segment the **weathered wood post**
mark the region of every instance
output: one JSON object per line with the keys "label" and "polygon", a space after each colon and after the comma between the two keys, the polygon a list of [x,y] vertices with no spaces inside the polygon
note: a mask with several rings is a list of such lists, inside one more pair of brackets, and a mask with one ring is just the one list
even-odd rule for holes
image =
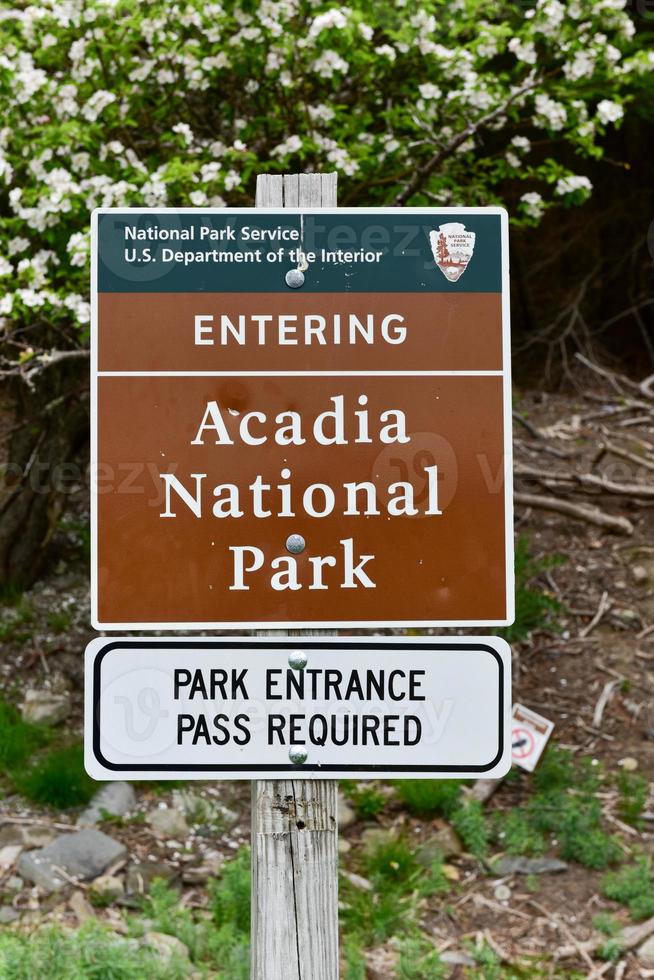
{"label": "weathered wood post", "polygon": [[[256,781],[252,782],[252,893],[251,980],[338,980],[337,782],[332,780],[290,780]],[[303,207],[311,210],[336,206],[337,174],[260,175],[257,182],[256,206],[263,208]]]}

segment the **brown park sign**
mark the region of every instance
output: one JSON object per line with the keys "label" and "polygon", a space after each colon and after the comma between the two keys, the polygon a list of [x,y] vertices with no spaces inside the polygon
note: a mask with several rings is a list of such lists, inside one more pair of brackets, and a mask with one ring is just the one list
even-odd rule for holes
{"label": "brown park sign", "polygon": [[[93,219],[93,432],[92,595],[94,627],[103,629],[495,625],[513,622],[513,595],[507,225],[506,212],[490,208],[292,211],[214,210],[99,210]],[[284,276],[299,265],[304,271],[304,285],[291,290]]]}

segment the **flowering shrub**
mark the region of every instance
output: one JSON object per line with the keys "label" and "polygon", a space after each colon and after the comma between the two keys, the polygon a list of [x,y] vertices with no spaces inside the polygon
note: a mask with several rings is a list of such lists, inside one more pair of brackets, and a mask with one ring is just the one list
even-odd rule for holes
{"label": "flowering shrub", "polygon": [[[343,7],[315,0],[210,1],[204,0],[40,0],[3,6],[0,17],[0,313],[6,327],[23,325],[42,330],[40,348],[75,345],[71,323],[83,330],[88,322],[89,211],[96,206],[244,205],[252,202],[253,175],[260,171],[337,170],[341,176],[340,201],[344,204],[509,204],[515,220],[535,224],[548,207],[583,202],[593,189],[583,170],[583,158],[601,155],[601,140],[608,127],[618,125],[639,87],[648,84],[654,56],[639,49],[623,0],[421,0],[355,0]],[[22,331],[9,338],[15,363],[37,356]]]}

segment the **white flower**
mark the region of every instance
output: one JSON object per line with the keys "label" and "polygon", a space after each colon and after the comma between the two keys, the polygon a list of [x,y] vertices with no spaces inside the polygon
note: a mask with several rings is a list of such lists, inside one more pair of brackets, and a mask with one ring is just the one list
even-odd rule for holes
{"label": "white flower", "polygon": [[527,192],[521,196],[520,200],[524,203],[524,212],[530,217],[536,219],[540,219],[545,210],[542,196],[536,192]]}
{"label": "white flower", "polygon": [[0,255],[0,276],[5,276],[10,274],[14,271],[12,265],[5,257]]}
{"label": "white flower", "polygon": [[148,78],[155,64],[154,59],[144,59],[129,73],[128,77],[130,81],[143,81]]}
{"label": "white flower", "polygon": [[219,69],[229,67],[231,64],[229,57],[223,52],[219,52],[219,53],[210,57],[207,57],[202,60],[202,67],[205,71],[209,71],[213,69]]}
{"label": "white flower", "polygon": [[96,121],[98,117],[108,105],[116,101],[116,94],[104,90],[98,90],[88,99],[85,105],[82,109],[82,114],[84,118],[91,122]]}
{"label": "white flower", "polygon": [[519,169],[521,164],[520,158],[513,153],[509,151],[506,155],[506,160],[509,165],[515,169]]}
{"label": "white flower", "polygon": [[567,119],[567,112],[564,106],[544,94],[539,94],[535,96],[536,118],[537,123],[545,121],[549,129],[556,131],[562,129]]}
{"label": "white flower", "polygon": [[21,252],[28,248],[30,244],[29,240],[23,237],[15,237],[17,238],[10,239],[8,243],[8,250],[10,257]]}
{"label": "white flower", "polygon": [[225,177],[224,182],[224,186],[226,191],[230,191],[236,187],[241,183],[241,179],[239,174],[235,170],[230,170]]}
{"label": "white flower", "polygon": [[150,207],[154,207],[164,205],[167,200],[167,190],[161,174],[155,172],[150,176],[149,180],[144,183],[141,189],[142,196],[145,204]]}
{"label": "white flower", "polygon": [[83,267],[87,262],[90,250],[90,242],[88,232],[76,232],[70,238],[67,244],[67,250],[71,256],[71,265],[81,267]]}
{"label": "white flower", "polygon": [[71,164],[74,170],[84,172],[88,170],[90,159],[89,153],[84,151],[74,153],[71,157]]}
{"label": "white flower", "polygon": [[347,15],[351,14],[348,8],[334,8],[316,16],[309,29],[308,36],[312,39],[316,37],[325,30],[337,28],[341,30],[347,26]]}
{"label": "white flower", "polygon": [[378,46],[374,49],[375,53],[382,57],[387,57],[391,61],[395,61],[397,56],[396,51],[391,45],[386,44]]}
{"label": "white flower", "polygon": [[209,183],[215,180],[221,171],[221,164],[217,162],[211,162],[202,166],[200,171],[201,179],[204,183]]}
{"label": "white flower", "polygon": [[489,58],[494,56],[498,51],[498,39],[489,34],[481,36],[481,37],[476,50],[478,55],[483,58]]}
{"label": "white flower", "polygon": [[323,52],[313,63],[312,68],[320,77],[327,78],[331,78],[337,72],[346,72],[349,68],[349,63],[345,60],[335,51],[328,49]]}
{"label": "white flower", "polygon": [[421,97],[425,99],[439,99],[442,95],[442,91],[435,85],[431,83],[425,83],[418,86]]}
{"label": "white flower", "polygon": [[271,151],[271,156],[281,156],[298,152],[302,147],[302,141],[300,137],[296,135],[292,135],[284,141],[276,146]]}
{"label": "white flower", "polygon": [[319,104],[314,106],[310,105],[307,108],[309,116],[312,121],[319,121],[327,123],[334,119],[335,113],[331,107],[323,104]]}
{"label": "white flower", "polygon": [[563,71],[566,77],[570,81],[574,81],[582,78],[591,76],[595,68],[595,57],[593,53],[587,50],[577,51],[571,62],[567,62],[563,67]]}
{"label": "white flower", "polygon": [[77,294],[68,294],[63,301],[63,305],[72,312],[75,317],[80,324],[87,324],[90,320],[90,304]]}
{"label": "white flower", "polygon": [[608,99],[601,100],[597,107],[597,113],[600,120],[605,125],[619,121],[624,116],[624,111],[621,105]]}
{"label": "white flower", "polygon": [[525,137],[517,135],[511,141],[511,145],[518,150],[522,152],[528,152],[531,148],[531,143],[529,139]]}
{"label": "white flower", "polygon": [[10,293],[0,297],[0,314],[7,314],[11,313],[13,306],[14,295]]}
{"label": "white flower", "polygon": [[514,37],[508,42],[508,48],[519,60],[529,64],[535,64],[537,59],[537,54],[535,46],[532,42],[524,41],[520,38]]}
{"label": "white flower", "polygon": [[206,206],[207,202],[207,196],[205,192],[201,190],[196,190],[189,193],[189,198],[190,202],[193,206],[198,207]]}
{"label": "white flower", "polygon": [[18,296],[25,306],[32,308],[37,308],[43,306],[45,301],[43,294],[32,289],[24,288],[16,291]]}
{"label": "white flower", "polygon": [[9,184],[11,182],[13,175],[13,169],[11,165],[7,159],[0,153],[0,178],[4,178],[5,183]]}
{"label": "white flower", "polygon": [[547,0],[544,3],[540,0],[539,4],[540,12],[546,19],[546,23],[537,28],[540,32],[549,36],[553,35],[560,26],[564,19],[565,15],[565,8],[559,0]]}
{"label": "white flower", "polygon": [[555,190],[556,194],[561,196],[579,191],[583,191],[589,193],[592,191],[592,182],[585,176],[573,175],[569,175],[563,178],[560,178],[557,182]]}
{"label": "white flower", "polygon": [[358,25],[359,32],[363,38],[367,41],[371,41],[374,35],[374,29],[367,24],[361,21]]}
{"label": "white flower", "polygon": [[194,138],[192,130],[188,124],[181,122],[172,127],[172,131],[182,136],[187,146],[190,146],[193,142]]}

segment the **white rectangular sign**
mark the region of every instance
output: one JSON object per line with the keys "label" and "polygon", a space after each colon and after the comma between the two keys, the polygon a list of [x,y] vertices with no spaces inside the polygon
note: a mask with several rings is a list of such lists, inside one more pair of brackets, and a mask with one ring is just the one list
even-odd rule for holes
{"label": "white rectangular sign", "polygon": [[511,656],[507,642],[496,637],[386,638],[182,639],[98,638],[86,650],[85,764],[94,779],[191,779],[288,778],[290,772],[306,778],[346,778],[463,777],[475,775],[498,778],[506,774],[512,761],[509,720]]}
{"label": "white rectangular sign", "polygon": [[516,703],[513,707],[511,740],[512,746],[512,760],[514,764],[530,772],[534,771],[546,746],[554,726],[553,722],[520,704]]}

